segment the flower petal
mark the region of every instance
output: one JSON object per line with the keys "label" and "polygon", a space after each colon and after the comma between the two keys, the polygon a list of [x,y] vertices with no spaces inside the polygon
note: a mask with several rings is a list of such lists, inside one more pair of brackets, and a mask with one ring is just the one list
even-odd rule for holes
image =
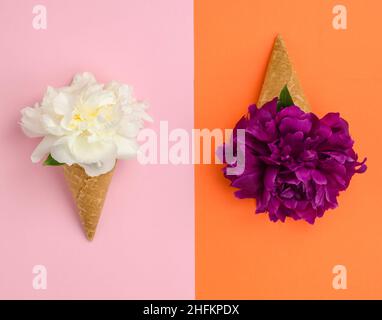
{"label": "flower petal", "polygon": [[99,141],[89,142],[88,136],[82,135],[75,138],[70,148],[72,154],[78,163],[82,163],[89,164],[111,158],[116,157],[117,151],[116,145],[112,142]]}
{"label": "flower petal", "polygon": [[29,137],[39,137],[43,136],[47,134],[47,132],[43,126],[41,120],[42,112],[41,114],[41,109],[39,109],[37,104],[34,108],[30,107],[27,107],[21,110],[22,117],[21,122],[21,127],[25,135]]}
{"label": "flower petal", "polygon": [[54,159],[61,163],[65,163],[69,165],[76,163],[76,159],[73,156],[69,148],[71,137],[65,137],[58,140],[57,140],[51,148],[51,154]]}
{"label": "flower petal", "polygon": [[314,181],[318,184],[320,185],[324,185],[327,184],[327,179],[324,174],[317,170],[313,170],[311,173],[311,176]]}
{"label": "flower petal", "polygon": [[311,170],[308,169],[304,167],[300,167],[302,168],[297,169],[295,173],[297,178],[301,181],[305,183],[310,179],[311,175]]}
{"label": "flower petal", "polygon": [[135,139],[128,139],[118,135],[116,135],[114,139],[114,141],[117,147],[117,157],[120,159],[129,159],[135,157],[137,153],[139,147],[138,144]]}
{"label": "flower petal", "polygon": [[84,169],[87,174],[88,175],[92,177],[97,176],[101,174],[104,174],[110,171],[114,168],[116,162],[115,158],[108,158],[110,159],[105,159],[102,161],[96,163],[88,164],[80,163],[79,165],[84,168]]}
{"label": "flower petal", "polygon": [[31,156],[31,159],[33,163],[36,163],[42,160],[42,158],[50,152],[50,149],[53,144],[57,139],[58,138],[50,135],[49,136],[45,136],[33,152]]}
{"label": "flower petal", "polygon": [[73,109],[73,97],[68,94],[61,92],[54,98],[53,103],[53,107],[55,112],[60,115],[64,115],[68,113],[71,113]]}
{"label": "flower petal", "polygon": [[266,190],[273,190],[275,187],[275,182],[278,170],[276,167],[272,166],[270,167],[268,167],[265,172],[264,183]]}

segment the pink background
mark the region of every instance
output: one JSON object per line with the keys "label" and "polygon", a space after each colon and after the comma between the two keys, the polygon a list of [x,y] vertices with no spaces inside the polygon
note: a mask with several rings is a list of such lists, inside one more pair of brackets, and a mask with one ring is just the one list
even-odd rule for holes
{"label": "pink background", "polygon": [[[134,85],[136,95],[150,103],[150,113],[157,121],[150,127],[157,128],[160,120],[168,120],[171,128],[179,127],[191,129],[193,125],[193,6],[192,0],[64,0],[58,1],[0,0],[0,95],[1,99],[0,138],[1,157],[0,176],[2,180],[0,187],[0,298],[40,299],[73,298],[145,298],[162,299],[169,298],[190,299],[194,297],[194,233],[193,166],[141,166],[135,161],[119,162],[108,196],[95,240],[91,243],[85,239],[72,200],[64,182],[61,168],[49,168],[30,163],[30,155],[39,140],[24,137],[18,126],[21,108],[40,100],[47,85],[60,86],[68,84],[76,72],[91,70],[102,83],[113,79]],[[46,291],[32,289],[32,267],[39,264],[46,265],[48,272],[48,287]],[[32,7],[38,4],[47,6],[48,30],[35,30],[32,26]]]}

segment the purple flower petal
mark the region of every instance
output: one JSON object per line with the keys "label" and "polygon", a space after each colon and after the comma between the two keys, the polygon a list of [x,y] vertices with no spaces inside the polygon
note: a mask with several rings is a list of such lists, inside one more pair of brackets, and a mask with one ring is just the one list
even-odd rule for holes
{"label": "purple flower petal", "polygon": [[270,167],[266,168],[264,180],[264,185],[267,191],[268,190],[273,190],[275,186],[275,182],[278,170],[277,168],[272,166],[273,167]]}
{"label": "purple flower petal", "polygon": [[311,173],[312,179],[319,185],[323,185],[327,184],[327,178],[321,172],[317,170],[313,170]]}
{"label": "purple flower petal", "polygon": [[310,179],[311,175],[311,170],[308,169],[304,167],[302,167],[296,170],[296,176],[300,181],[305,183]]}
{"label": "purple flower petal", "polygon": [[282,134],[284,134],[296,132],[300,131],[304,133],[308,133],[311,129],[312,125],[309,119],[298,119],[287,117],[282,119],[279,125],[279,129]]}

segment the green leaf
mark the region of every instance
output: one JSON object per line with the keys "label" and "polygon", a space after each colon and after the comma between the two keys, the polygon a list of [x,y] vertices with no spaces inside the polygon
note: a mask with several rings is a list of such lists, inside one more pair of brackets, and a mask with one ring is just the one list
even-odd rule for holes
{"label": "green leaf", "polygon": [[287,85],[285,85],[281,91],[277,105],[277,111],[279,111],[284,108],[294,105],[293,99],[292,98],[289,92]]}
{"label": "green leaf", "polygon": [[50,166],[60,166],[65,164],[63,163],[61,163],[54,159],[51,155],[50,153],[47,158],[44,162],[43,165]]}

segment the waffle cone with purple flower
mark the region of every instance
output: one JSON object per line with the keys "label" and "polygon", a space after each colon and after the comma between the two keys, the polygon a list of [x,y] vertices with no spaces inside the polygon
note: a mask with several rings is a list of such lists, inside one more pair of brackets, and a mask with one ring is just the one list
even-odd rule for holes
{"label": "waffle cone with purple flower", "polygon": [[[365,159],[360,163],[353,148],[354,142],[349,132],[349,124],[337,113],[329,113],[321,118],[311,112],[295,71],[291,63],[283,39],[278,35],[271,55],[257,106],[252,104],[248,109],[248,114],[242,117],[236,125],[228,148],[223,144],[223,161],[227,165],[223,170],[225,177],[231,181],[231,186],[238,189],[235,194],[238,199],[251,198],[256,199],[256,213],[267,213],[271,221],[284,221],[288,218],[303,220],[313,224],[318,217],[322,217],[327,210],[336,208],[338,204],[337,200],[340,192],[347,189],[354,174],[366,171]],[[244,154],[245,168],[238,174],[231,174],[239,163],[225,154],[227,150],[238,150],[237,155]],[[244,131],[245,139],[241,138],[238,130]]]}

